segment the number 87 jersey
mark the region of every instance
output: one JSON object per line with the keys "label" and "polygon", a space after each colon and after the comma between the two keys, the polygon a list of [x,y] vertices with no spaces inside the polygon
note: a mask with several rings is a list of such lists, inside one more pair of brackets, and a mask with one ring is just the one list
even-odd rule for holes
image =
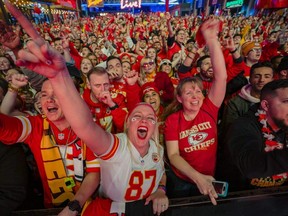
{"label": "number 87 jersey", "polygon": [[134,146],[128,142],[126,133],[122,133],[120,134],[114,135],[114,142],[111,148],[104,154],[100,156],[101,160],[100,164],[101,170],[101,180],[99,192],[101,197],[109,198],[113,201],[118,202],[129,202],[144,199],[157,190],[160,181],[164,173],[163,152],[163,148],[160,146],[157,147],[154,141],[150,140],[150,146],[147,154],[142,158]]}

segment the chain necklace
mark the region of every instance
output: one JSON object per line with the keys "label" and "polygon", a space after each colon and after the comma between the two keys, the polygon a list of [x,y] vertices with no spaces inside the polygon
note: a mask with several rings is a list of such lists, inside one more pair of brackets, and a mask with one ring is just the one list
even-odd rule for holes
{"label": "chain necklace", "polygon": [[[49,136],[50,140],[53,144],[53,145],[58,147],[59,149],[63,164],[64,164],[65,172],[66,170],[66,175],[68,175],[68,171],[66,165],[67,154],[67,150],[68,146],[69,146],[74,143],[78,141],[78,136],[70,142],[69,141],[72,132],[72,128],[70,126],[70,128],[67,139],[65,145],[61,145],[57,144],[56,139],[55,133],[54,132],[52,128],[52,127],[49,126]],[[60,148],[62,147],[65,146],[64,151],[63,155],[62,152]],[[63,133],[59,133],[62,134],[63,134],[61,138],[63,140],[65,138]]]}

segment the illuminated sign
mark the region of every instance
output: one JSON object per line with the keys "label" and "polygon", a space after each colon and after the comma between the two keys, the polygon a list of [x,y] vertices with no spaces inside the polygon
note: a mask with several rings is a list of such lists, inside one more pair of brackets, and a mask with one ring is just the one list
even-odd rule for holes
{"label": "illuminated sign", "polygon": [[87,6],[90,7],[104,7],[104,3],[103,0],[88,0],[87,2]]}
{"label": "illuminated sign", "polygon": [[239,7],[243,5],[244,0],[233,0],[235,1],[230,1],[226,3],[226,8],[228,8]]}
{"label": "illuminated sign", "polygon": [[137,8],[141,8],[141,0],[121,0],[121,9],[130,8],[136,7]]}

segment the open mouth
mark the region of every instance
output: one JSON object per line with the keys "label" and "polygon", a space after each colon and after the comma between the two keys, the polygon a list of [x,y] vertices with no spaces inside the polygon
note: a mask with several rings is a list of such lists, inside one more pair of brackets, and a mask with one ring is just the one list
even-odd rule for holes
{"label": "open mouth", "polygon": [[199,105],[199,101],[195,101],[191,102],[191,104],[195,106]]}
{"label": "open mouth", "polygon": [[145,139],[147,135],[148,131],[148,128],[143,126],[140,126],[137,130],[137,132],[138,138],[143,139]]}
{"label": "open mouth", "polygon": [[53,113],[57,112],[58,108],[52,107],[48,108],[47,109],[47,110],[49,113]]}

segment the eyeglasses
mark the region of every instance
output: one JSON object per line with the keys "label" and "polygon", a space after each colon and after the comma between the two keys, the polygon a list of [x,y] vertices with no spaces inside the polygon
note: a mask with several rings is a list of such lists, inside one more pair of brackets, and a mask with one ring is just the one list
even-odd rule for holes
{"label": "eyeglasses", "polygon": [[155,65],[154,64],[154,62],[152,60],[151,62],[145,63],[142,64],[141,67],[146,68],[149,66]]}

